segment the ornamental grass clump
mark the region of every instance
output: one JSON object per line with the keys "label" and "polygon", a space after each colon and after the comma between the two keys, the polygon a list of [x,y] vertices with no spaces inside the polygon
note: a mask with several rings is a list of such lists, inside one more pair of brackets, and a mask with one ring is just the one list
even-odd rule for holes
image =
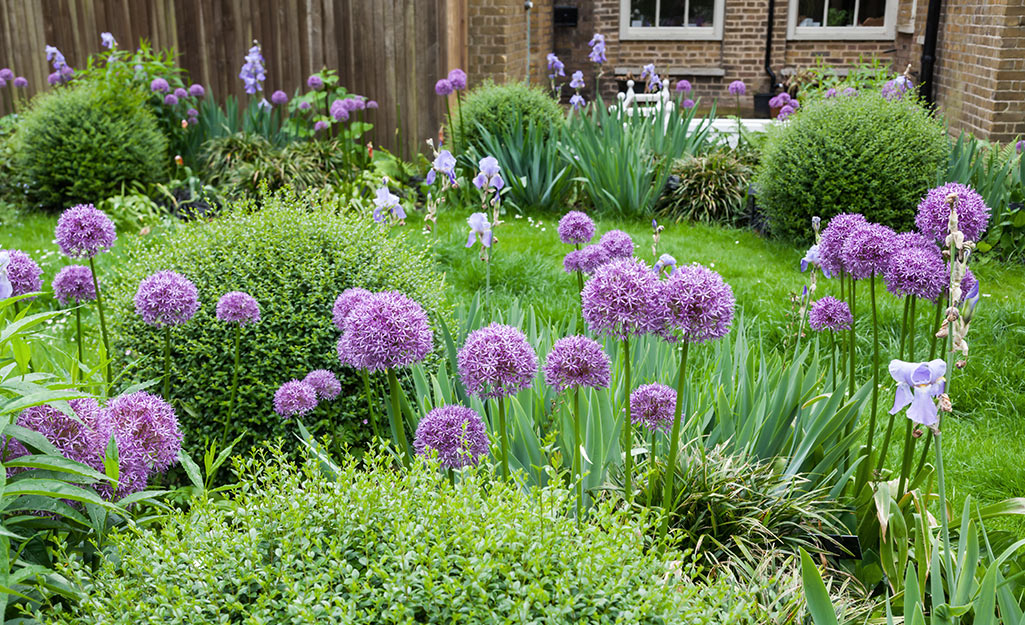
{"label": "ornamental grass clump", "polygon": [[414,448],[417,455],[426,457],[435,452],[442,467],[450,472],[455,469],[477,465],[482,457],[488,453],[489,443],[486,427],[479,414],[471,408],[458,405],[447,405],[432,410],[419,421],[414,438]]}
{"label": "ornamental grass clump", "polygon": [[241,349],[241,332],[244,325],[260,322],[260,310],[259,303],[249,294],[239,291],[232,291],[222,296],[218,301],[216,307],[216,318],[221,322],[234,325],[234,364],[232,378],[232,384],[228,410],[222,435],[223,443],[227,444],[228,434],[234,412],[237,395]]}

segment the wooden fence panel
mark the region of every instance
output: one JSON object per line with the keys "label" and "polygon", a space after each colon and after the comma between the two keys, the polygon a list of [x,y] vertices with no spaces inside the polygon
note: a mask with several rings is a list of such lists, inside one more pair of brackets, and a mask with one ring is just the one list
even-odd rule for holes
{"label": "wooden fence panel", "polygon": [[[434,82],[455,67],[466,67],[465,0],[3,0],[0,4],[0,67],[9,67],[29,79],[29,87],[17,92],[23,99],[46,89],[50,69],[43,50],[48,43],[60,49],[72,67],[83,67],[89,54],[100,52],[100,32],[110,31],[123,48],[134,48],[142,38],[159,48],[174,48],[192,80],[204,84],[209,95],[222,101],[228,93],[245,100],[242,81],[238,77],[245,53],[257,38],[267,63],[266,95],[279,88],[289,93],[306,90],[305,77],[325,67],[336,69],[345,88],[379,102],[379,109],[367,117],[377,125],[376,140],[385,147],[407,157],[425,148],[424,139],[435,136],[444,118],[444,102],[433,93]],[[0,115],[10,113],[10,94],[0,94]],[[2,89],[14,93],[12,84]]]}

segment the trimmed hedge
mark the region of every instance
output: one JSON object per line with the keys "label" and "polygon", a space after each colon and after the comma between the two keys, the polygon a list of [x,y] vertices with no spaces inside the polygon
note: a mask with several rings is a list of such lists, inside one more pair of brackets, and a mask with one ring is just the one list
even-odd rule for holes
{"label": "trimmed hedge", "polygon": [[226,292],[240,290],[251,294],[261,305],[262,321],[242,329],[238,401],[229,435],[244,437],[237,450],[242,451],[261,441],[281,437],[292,438],[294,424],[274,414],[272,399],[276,388],[293,377],[301,379],[312,369],[329,369],[338,373],[344,389],[339,399],[323,403],[303,420],[317,434],[339,434],[338,443],[358,445],[369,439],[362,379],[353,369],[341,367],[335,351],[339,332],[332,324],[332,305],[338,293],[356,285],[373,291],[399,289],[423,305],[434,320],[443,306],[443,277],[435,272],[427,250],[357,214],[338,215],[321,195],[283,191],[254,202],[242,202],[229,206],[226,215],[214,221],[183,224],[157,237],[128,239],[125,257],[105,279],[112,323],[112,353],[124,358],[134,382],[155,379],[163,375],[163,331],[146,325],[135,312],[133,299],[140,280],[155,272],[174,269],[197,284],[201,308],[190,322],[172,330],[172,397],[185,408],[179,410],[187,452],[199,458],[208,438],[220,438],[227,413],[233,367],[234,327],[215,320],[216,301]]}
{"label": "trimmed hedge", "polygon": [[900,100],[890,102],[875,92],[862,92],[853,97],[842,96],[809,103],[790,119],[788,124],[772,133],[766,144],[757,178],[758,201],[764,208],[774,235],[797,241],[807,241],[812,237],[811,218],[818,215],[825,221],[841,212],[862,213],[869,220],[901,230],[911,229],[918,201],[935,183],[940,167],[945,167],[950,149],[943,122],[915,100],[910,93]]}
{"label": "trimmed hedge", "polygon": [[242,485],[229,503],[211,498],[194,499],[190,512],[173,512],[160,527],[115,535],[108,544],[115,557],[93,573],[77,562],[67,572],[84,589],[82,602],[66,611],[56,607],[39,616],[41,622],[70,624],[163,622],[226,623],[519,623],[742,624],[763,622],[751,594],[720,580],[709,586],[691,580],[692,568],[679,562],[686,557],[671,550],[664,556],[641,538],[652,529],[653,515],[601,504],[580,527],[572,518],[573,499],[567,490],[550,488],[532,493],[483,471],[465,473],[454,486],[430,464],[421,461],[409,471],[395,471],[391,459],[372,452],[360,461],[350,457],[331,481],[317,462],[306,462],[298,469],[280,457],[249,459],[241,471]]}
{"label": "trimmed hedge", "polygon": [[547,137],[551,128],[564,122],[565,118],[562,108],[545,90],[520,83],[512,83],[500,85],[488,81],[469,92],[464,98],[458,110],[454,111],[450,131],[456,136],[459,147],[469,144],[481,149],[485,149],[478,123],[496,138],[500,139],[508,135],[514,123],[521,123],[525,129],[532,121],[542,137]]}

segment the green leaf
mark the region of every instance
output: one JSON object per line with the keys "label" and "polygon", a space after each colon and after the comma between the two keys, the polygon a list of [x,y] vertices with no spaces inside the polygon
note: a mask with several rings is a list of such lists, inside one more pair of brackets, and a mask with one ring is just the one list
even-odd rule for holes
{"label": "green leaf", "polygon": [[830,597],[820,574],[811,557],[803,548],[800,548],[802,583],[808,607],[815,625],[839,625],[836,613]]}
{"label": "green leaf", "polygon": [[190,455],[183,449],[180,449],[178,458],[191,482],[200,493],[203,493],[205,489],[204,481],[199,467],[192,459]]}

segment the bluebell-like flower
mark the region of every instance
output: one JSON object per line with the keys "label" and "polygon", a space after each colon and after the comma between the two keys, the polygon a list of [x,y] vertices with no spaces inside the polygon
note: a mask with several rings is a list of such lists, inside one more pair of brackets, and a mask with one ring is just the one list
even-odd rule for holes
{"label": "bluebell-like flower", "polygon": [[435,182],[437,173],[441,173],[447,175],[452,185],[456,183],[454,171],[456,160],[450,151],[442,149],[437,155],[426,177],[425,183],[431,186]]}
{"label": "bluebell-like flower", "polygon": [[500,174],[500,167],[496,158],[492,156],[486,156],[479,161],[479,173],[473,180],[473,184],[479,189],[484,190],[488,188],[493,188],[497,191],[501,190],[504,186],[504,181]]}
{"label": "bluebell-like flower", "polygon": [[246,93],[252,95],[258,91],[262,91],[262,84],[266,77],[264,66],[265,61],[261,53],[259,44],[255,41],[254,44],[249,50],[245,58],[245,62],[238,77],[244,81]]}
{"label": "bluebell-like flower", "polygon": [[467,221],[471,229],[466,246],[467,248],[472,247],[478,239],[483,247],[490,248],[493,240],[493,235],[490,224],[485,213],[481,212],[472,213]]}
{"label": "bluebell-like flower", "polygon": [[662,254],[654,266],[654,270],[656,274],[660,274],[662,271],[666,271],[667,275],[671,275],[675,272],[677,263],[676,259],[672,256],[668,254]]}
{"label": "bluebell-like flower", "polygon": [[380,223],[384,222],[386,218],[385,212],[389,213],[398,220],[404,220],[406,215],[400,203],[399,198],[390,192],[387,184],[384,184],[377,190],[375,199],[373,201],[375,208],[373,212],[373,218],[375,222]]}
{"label": "bluebell-like flower", "polygon": [[897,387],[894,404],[889,413],[893,415],[908,406],[907,417],[916,423],[929,427],[938,424],[938,410],[934,399],[945,391],[946,362],[942,359],[937,359],[927,362],[912,363],[894,359],[889,363],[889,372],[897,383]]}

